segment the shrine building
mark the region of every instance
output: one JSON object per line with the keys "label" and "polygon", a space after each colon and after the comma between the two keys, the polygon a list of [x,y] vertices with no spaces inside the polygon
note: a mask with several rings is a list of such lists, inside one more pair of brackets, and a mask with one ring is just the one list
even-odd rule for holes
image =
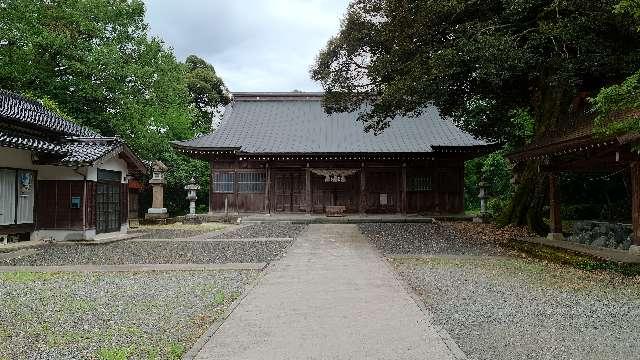
{"label": "shrine building", "polygon": [[364,132],[362,123],[357,121],[358,112],[327,114],[322,107],[322,93],[234,93],[233,100],[226,109],[220,126],[212,133],[187,141],[174,143],[174,147],[187,156],[208,161],[211,167],[211,178],[209,208],[212,213],[227,211],[242,213],[324,213],[337,208],[347,213],[393,213],[454,214],[464,212],[464,161],[489,152],[493,147],[456,127],[450,119],[442,117],[436,107],[427,107],[418,117],[397,117],[391,121],[391,126],[379,135]]}
{"label": "shrine building", "polygon": [[145,165],[121,139],[103,136],[90,129],[78,125],[44,107],[41,103],[12,92],[0,89],[0,244],[24,240],[93,240],[99,237],[117,236],[126,233],[132,210],[137,209],[137,193],[142,186],[139,180],[148,172]]}

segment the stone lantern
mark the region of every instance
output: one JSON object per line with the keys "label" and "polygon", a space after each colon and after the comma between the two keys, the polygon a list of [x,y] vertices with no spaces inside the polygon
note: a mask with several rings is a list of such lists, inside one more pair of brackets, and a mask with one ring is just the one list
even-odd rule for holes
{"label": "stone lantern", "polygon": [[161,161],[154,161],[152,167],[152,177],[149,181],[153,189],[153,194],[152,207],[148,209],[147,213],[145,216],[146,219],[164,219],[168,217],[167,210],[163,204],[163,189],[166,183],[165,176],[168,169]]}
{"label": "stone lantern", "polygon": [[486,206],[486,202],[489,197],[487,190],[488,184],[485,180],[485,176],[482,176],[481,180],[478,184],[479,189],[479,193],[478,197],[480,200],[480,212],[479,216],[473,219],[474,222],[485,222],[488,217]]}
{"label": "stone lantern", "polygon": [[478,197],[480,200],[481,216],[485,216],[487,212],[486,207],[486,201],[489,197],[487,193],[487,187],[488,183],[483,180],[478,184],[479,188],[479,193]]}
{"label": "stone lantern", "polygon": [[197,196],[196,191],[200,189],[200,186],[196,184],[196,180],[192,177],[189,183],[183,188],[187,191],[187,195],[186,199],[190,201],[189,210],[189,215],[191,216],[195,216],[196,212],[196,204]]}

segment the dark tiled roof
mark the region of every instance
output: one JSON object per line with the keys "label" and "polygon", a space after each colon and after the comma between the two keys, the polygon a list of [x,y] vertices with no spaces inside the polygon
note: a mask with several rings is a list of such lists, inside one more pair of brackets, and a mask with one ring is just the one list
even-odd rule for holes
{"label": "dark tiled roof", "polygon": [[73,140],[63,145],[64,157],[58,161],[59,164],[64,165],[88,165],[92,164],[108,155],[122,150],[122,142],[116,139],[110,139],[101,141],[89,140]]}
{"label": "dark tiled roof", "polygon": [[62,149],[61,145],[49,141],[31,136],[25,135],[3,130],[0,130],[0,146],[37,151],[47,153],[59,153]]}
{"label": "dark tiled roof", "polygon": [[324,112],[321,102],[321,93],[267,93],[257,94],[241,93],[234,96],[235,101],[227,107],[220,127],[213,133],[188,141],[174,143],[178,148],[207,149],[237,149],[242,152],[270,154],[279,153],[428,153],[433,152],[435,147],[470,147],[488,144],[459,129],[449,119],[443,118],[435,107],[429,107],[418,117],[398,117],[393,120],[390,127],[378,136],[363,131],[363,124],[355,120],[359,113],[338,113],[329,115]]}
{"label": "dark tiled roof", "polygon": [[70,136],[91,137],[100,137],[100,135],[91,130],[73,123],[52,112],[39,103],[28,99],[20,95],[4,90],[0,89],[0,118],[14,121],[42,130],[55,132]]}
{"label": "dark tiled roof", "polygon": [[112,155],[119,154],[123,155],[126,161],[142,173],[146,173],[146,168],[140,159],[118,138],[107,138],[91,130],[75,124],[44,108],[41,104],[11,92],[0,89],[0,147],[10,147],[48,154],[47,159],[47,164],[70,166],[85,166],[93,164]]}

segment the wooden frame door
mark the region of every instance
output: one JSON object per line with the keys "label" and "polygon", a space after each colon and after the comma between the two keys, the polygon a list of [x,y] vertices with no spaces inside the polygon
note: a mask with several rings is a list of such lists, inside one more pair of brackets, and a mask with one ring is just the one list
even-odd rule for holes
{"label": "wooden frame door", "polygon": [[297,212],[306,211],[305,202],[305,173],[301,171],[297,172],[276,172],[274,171],[272,176],[273,178],[273,194],[274,198],[273,205],[273,209],[277,212]]}
{"label": "wooden frame door", "polygon": [[108,171],[99,169],[98,174],[98,181],[96,187],[96,233],[104,233],[120,231],[121,225],[121,191],[120,172]]}

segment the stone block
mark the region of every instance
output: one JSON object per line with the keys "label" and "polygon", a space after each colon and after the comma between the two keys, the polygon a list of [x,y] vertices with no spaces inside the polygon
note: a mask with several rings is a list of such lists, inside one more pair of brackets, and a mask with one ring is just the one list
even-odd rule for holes
{"label": "stone block", "polygon": [[550,233],[547,235],[547,239],[550,240],[560,241],[564,241],[565,239],[562,233]]}
{"label": "stone block", "polygon": [[344,206],[326,206],[325,210],[326,216],[331,217],[340,217],[344,216],[344,211],[345,213],[346,207]]}

